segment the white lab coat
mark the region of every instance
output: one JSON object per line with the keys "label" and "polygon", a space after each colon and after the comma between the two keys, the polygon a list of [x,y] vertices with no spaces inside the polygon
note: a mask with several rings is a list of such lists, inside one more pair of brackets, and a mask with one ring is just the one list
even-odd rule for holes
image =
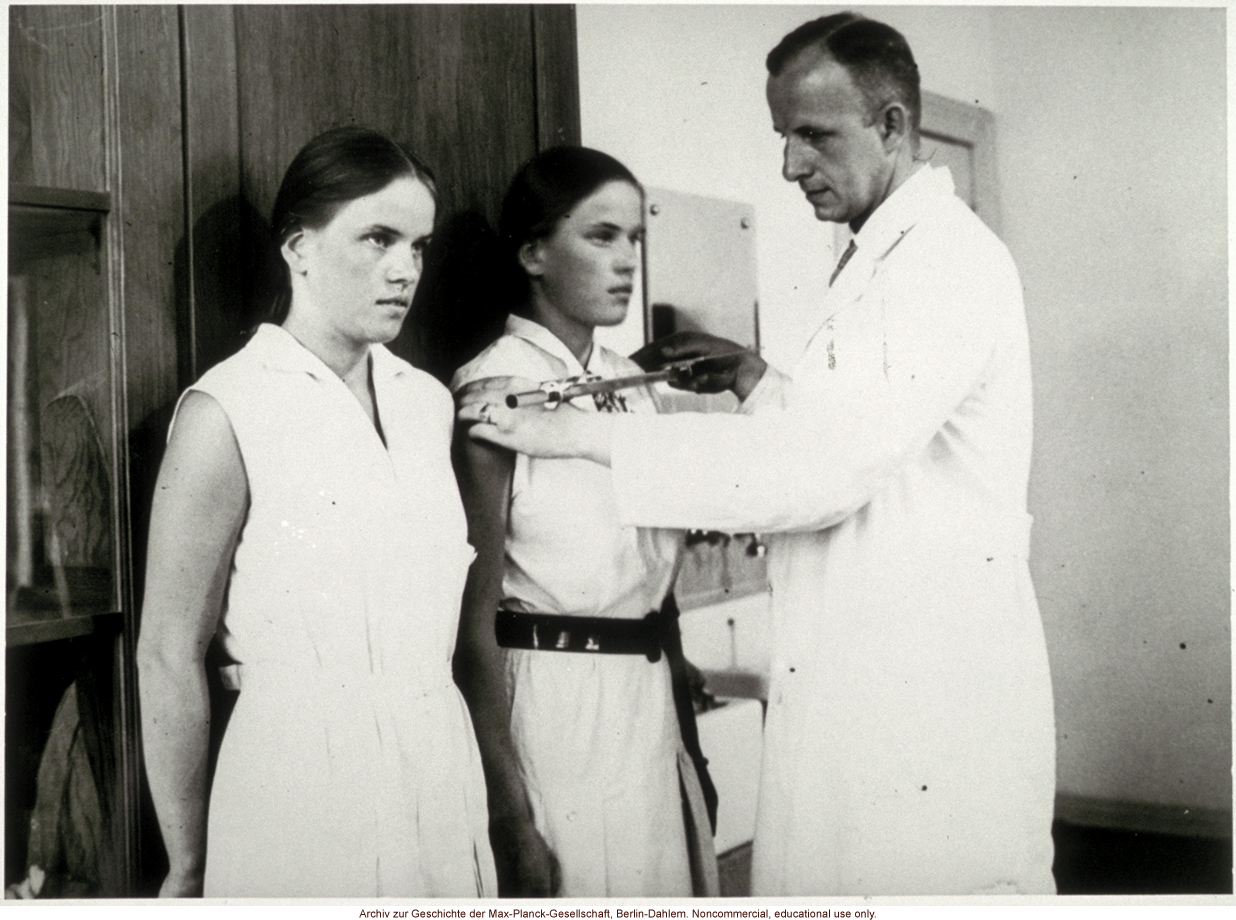
{"label": "white lab coat", "polygon": [[681,415],[619,419],[613,441],[613,476],[621,516],[632,524],[769,532],[774,644],[754,853],[753,894],[762,895],[1053,893],[1051,822],[1055,773],[1053,700],[1044,637],[1027,565],[1029,518],[1025,511],[1031,440],[1030,370],[1020,281],[1006,248],[953,193],[948,170],[922,167],[881,205],[856,237],[857,250],[828,293],[792,380],[771,369],[737,415]]}

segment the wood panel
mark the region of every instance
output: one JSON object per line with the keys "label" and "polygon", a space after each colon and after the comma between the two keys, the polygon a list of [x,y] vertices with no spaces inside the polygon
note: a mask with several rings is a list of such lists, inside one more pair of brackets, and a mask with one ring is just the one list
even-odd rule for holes
{"label": "wood panel", "polygon": [[241,278],[243,228],[252,223],[240,195],[239,128],[235,20],[233,8],[221,5],[184,6],[181,19],[184,92],[188,278],[187,307],[188,327],[183,338],[182,385],[195,381],[203,371],[237,350],[242,343],[241,333],[255,321],[244,301]]}
{"label": "wood panel", "polygon": [[117,95],[116,127],[120,152],[114,195],[119,220],[124,334],[126,353],[126,397],[130,427],[135,427],[175,398],[179,389],[177,330],[179,304],[178,290],[187,286],[183,242],[185,223],[178,9],[171,6],[116,7],[116,71]]}
{"label": "wood panel", "polygon": [[103,135],[103,74],[102,9],[97,6],[31,6],[10,6],[10,58],[9,143],[10,180],[35,185],[98,191],[106,189]]}
{"label": "wood panel", "polygon": [[575,11],[573,5],[546,4],[532,7],[535,63],[538,150],[560,145],[579,145],[581,141],[578,66]]}
{"label": "wood panel", "polygon": [[142,581],[137,549],[144,548],[145,536],[133,523],[144,516],[143,482],[150,465],[134,432],[147,430],[173,404],[179,389],[181,347],[177,345],[186,273],[184,252],[185,202],[179,13],[174,6],[130,6],[107,8],[108,70],[106,82],[108,171],[114,206],[108,221],[113,326],[118,336],[118,365],[122,370],[118,414],[126,423],[115,432],[123,465],[118,476],[123,490],[117,507],[125,629],[116,639],[114,712],[118,726],[120,797],[118,805],[125,819],[119,826],[125,891],[135,891],[145,837],[139,820],[140,760],[135,652]]}
{"label": "wood panel", "polygon": [[534,89],[528,7],[512,6],[397,5],[337,7],[246,6],[236,8],[243,193],[259,214],[268,214],[283,172],[299,148],[314,135],[334,125],[364,123],[404,141],[427,162],[437,177],[445,211],[478,208],[493,222],[507,181],[519,165],[535,150]]}
{"label": "wood panel", "polygon": [[[364,123],[407,143],[435,172],[440,196],[436,251],[431,251],[414,314],[392,348],[402,356],[442,376],[473,343],[459,341],[457,324],[475,330],[486,321],[472,313],[496,297],[488,272],[477,270],[492,254],[492,233],[505,189],[515,171],[538,149],[532,11],[527,5],[398,5],[381,7],[318,7],[248,6],[236,8],[242,199],[252,214],[268,216],[284,170],[304,142],[332,125]],[[578,107],[558,102],[547,107],[565,135],[578,132]],[[552,19],[542,43],[569,42],[572,47],[558,56],[573,60],[574,33],[563,33],[562,18]]]}

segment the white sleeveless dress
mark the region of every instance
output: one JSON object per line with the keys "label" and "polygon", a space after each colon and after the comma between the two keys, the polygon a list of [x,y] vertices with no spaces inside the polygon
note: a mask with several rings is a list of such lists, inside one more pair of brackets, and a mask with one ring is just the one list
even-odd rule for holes
{"label": "white sleeveless dress", "polygon": [[[688,897],[693,889],[680,785],[681,743],[667,659],[652,663],[642,656],[504,649],[512,737],[536,826],[561,862],[561,897]],[[674,582],[681,531],[625,527],[618,521],[608,468],[585,460],[540,459],[516,456],[506,542],[502,608],[530,613],[637,619],[658,608]],[[632,361],[596,345],[586,370],[567,347],[545,327],[515,314],[508,318],[505,335],[455,373],[451,388],[494,375],[544,380],[590,373],[611,379],[641,372]],[[655,394],[647,387],[622,391],[608,399],[578,398],[573,404],[585,411],[656,413]],[[685,775],[696,782],[688,760]]]}
{"label": "white sleeveless dress", "polygon": [[454,405],[444,387],[377,345],[371,349],[375,394],[385,445],[355,397],[329,368],[280,327],[263,324],[243,351],[212,369],[192,388],[208,394],[223,408],[236,435],[248,480],[250,507],[235,553],[220,628],[223,644],[239,665],[239,700],[226,730],[210,797],[205,892],[208,897],[475,897],[496,895],[483,774],[468,711],[452,680],[451,663],[464,580],[473,555],[449,457]]}

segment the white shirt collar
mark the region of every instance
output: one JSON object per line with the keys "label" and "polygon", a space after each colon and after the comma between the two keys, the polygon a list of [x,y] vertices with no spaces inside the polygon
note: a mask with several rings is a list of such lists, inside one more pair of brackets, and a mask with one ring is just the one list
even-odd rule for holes
{"label": "white shirt collar", "polygon": [[[562,361],[566,364],[570,376],[587,373],[586,369],[566,344],[547,328],[528,318],[511,313],[506,320],[505,333],[516,336],[529,342]],[[593,345],[594,351],[599,346]]]}
{"label": "white shirt collar", "polygon": [[[339,378],[322,360],[282,327],[271,323],[262,323],[252,335],[248,347],[256,349],[258,355],[267,367],[294,373],[301,372],[309,374],[317,379]],[[372,361],[372,370],[375,380],[397,377],[405,372],[404,364],[381,344],[372,344],[369,351]]]}

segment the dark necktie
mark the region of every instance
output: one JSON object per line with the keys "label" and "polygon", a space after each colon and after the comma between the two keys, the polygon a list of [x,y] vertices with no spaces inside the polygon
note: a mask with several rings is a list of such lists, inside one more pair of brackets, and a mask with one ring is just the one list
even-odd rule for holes
{"label": "dark necktie", "polygon": [[833,271],[828,285],[831,287],[842,270],[855,252],[857,247],[855,242],[852,238]]}

